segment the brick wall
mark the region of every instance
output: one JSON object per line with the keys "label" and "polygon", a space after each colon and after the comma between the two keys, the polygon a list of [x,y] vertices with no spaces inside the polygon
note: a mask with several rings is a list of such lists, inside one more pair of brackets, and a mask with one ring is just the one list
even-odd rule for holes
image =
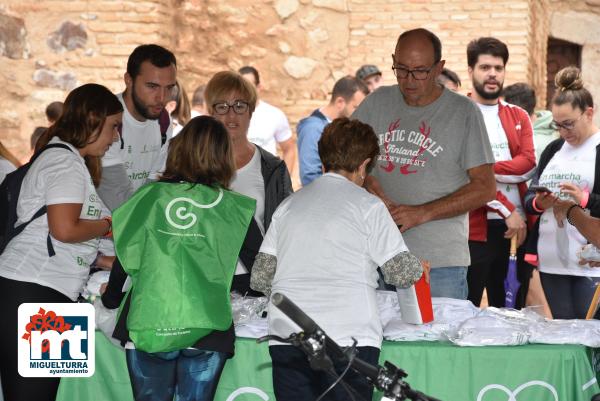
{"label": "brick wall", "polygon": [[527,40],[528,42],[529,56],[527,64],[527,77],[526,81],[536,89],[537,104],[540,108],[544,107],[546,100],[546,79],[547,69],[545,61],[547,56],[547,50],[549,30],[549,14],[548,10],[549,2],[546,0],[529,0],[530,4],[530,10],[528,24],[528,33]]}

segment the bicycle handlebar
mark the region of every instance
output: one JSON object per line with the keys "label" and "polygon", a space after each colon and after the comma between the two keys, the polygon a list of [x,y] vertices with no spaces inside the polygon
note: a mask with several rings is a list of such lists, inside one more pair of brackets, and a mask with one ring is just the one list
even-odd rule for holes
{"label": "bicycle handlebar", "polygon": [[[414,401],[441,401],[435,398],[430,397],[418,391],[411,389],[409,385],[401,379],[408,375],[387,361],[384,368],[378,365],[373,365],[358,358],[353,358],[351,364],[354,369],[358,372],[369,378],[372,383],[388,397],[392,396],[397,400],[401,400],[410,399]],[[280,293],[274,293],[271,298],[271,302],[302,329],[307,337],[317,334],[324,336],[326,349],[332,351],[334,357],[339,358],[348,358],[343,349],[334,341],[329,337],[325,333],[317,324],[286,296]]]}

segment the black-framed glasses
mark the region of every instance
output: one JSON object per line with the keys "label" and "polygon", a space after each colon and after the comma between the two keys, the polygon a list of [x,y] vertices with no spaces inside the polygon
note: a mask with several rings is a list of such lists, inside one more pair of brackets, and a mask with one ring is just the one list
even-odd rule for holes
{"label": "black-framed glasses", "polygon": [[554,120],[550,123],[550,128],[554,130],[558,130],[563,129],[569,131],[573,129],[577,123],[585,113],[583,113],[576,119],[572,120],[568,120],[561,122],[560,123]]}
{"label": "black-framed glasses", "polygon": [[225,102],[213,104],[213,109],[217,115],[224,115],[228,113],[230,108],[233,108],[234,113],[239,114],[243,114],[247,112],[249,108],[249,103],[241,100],[236,100],[232,103]]}
{"label": "black-framed glasses", "polygon": [[437,62],[427,69],[408,69],[404,67],[392,65],[392,69],[394,73],[397,78],[404,79],[408,78],[409,74],[412,75],[413,79],[418,80],[423,80],[427,79],[431,71],[437,64]]}

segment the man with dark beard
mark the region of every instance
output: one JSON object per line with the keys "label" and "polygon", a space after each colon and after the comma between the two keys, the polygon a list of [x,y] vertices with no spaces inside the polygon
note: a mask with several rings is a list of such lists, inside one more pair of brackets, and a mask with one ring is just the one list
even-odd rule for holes
{"label": "man with dark beard", "polygon": [[102,160],[103,172],[98,194],[108,208],[113,210],[126,200],[149,179],[153,179],[166,160],[166,140],[172,136],[172,130],[168,115],[164,110],[165,104],[171,99],[176,87],[176,59],[172,52],[155,44],[137,46],[129,57],[124,80],[126,87],[125,91],[117,96],[124,106],[123,121],[121,129],[121,141],[114,142]]}
{"label": "man with dark beard", "polygon": [[527,189],[526,182],[535,167],[535,158],[532,126],[527,112],[517,106],[499,100],[505,77],[505,69],[509,54],[507,46],[497,38],[483,37],[469,43],[467,48],[468,70],[474,91],[470,96],[482,112],[495,160],[494,169],[496,177],[497,197],[485,206],[470,212],[469,243],[471,262],[468,270],[469,300],[479,307],[484,287],[487,291],[489,306],[505,307],[504,279],[506,275],[509,257],[510,239],[516,235],[518,246],[523,243],[527,229],[523,207],[523,197]]}

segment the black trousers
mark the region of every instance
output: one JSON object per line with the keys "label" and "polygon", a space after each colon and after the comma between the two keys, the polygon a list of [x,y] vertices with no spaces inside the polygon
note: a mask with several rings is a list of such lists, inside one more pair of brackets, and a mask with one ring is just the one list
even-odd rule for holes
{"label": "black trousers", "polygon": [[[322,371],[311,370],[306,354],[296,347],[287,345],[271,345],[269,349],[272,361],[273,386],[275,395],[277,401],[315,401],[336,379]],[[350,368],[344,377],[343,382],[355,391],[354,396],[357,401],[371,401],[373,394],[373,388],[364,377]],[[371,364],[377,364],[380,352],[378,348],[366,346],[368,347],[357,347],[358,353],[357,357]],[[352,399],[344,388],[342,384],[338,384],[322,399],[326,401],[346,401]],[[334,361],[336,373],[340,375],[348,365],[339,361]]]}
{"label": "black trousers", "polygon": [[[468,269],[467,278],[469,290],[468,298],[475,306],[480,306],[484,288],[487,290],[488,306],[505,307],[505,301],[504,280],[507,274],[510,248],[510,240],[503,238],[507,228],[503,220],[488,220],[487,242],[469,241],[471,264]],[[516,308],[521,308],[525,306],[525,300],[533,267],[524,261],[524,247],[517,249],[517,277],[521,285],[516,300]]]}
{"label": "black trousers", "polygon": [[0,277],[0,314],[3,318],[3,327],[0,331],[0,373],[4,397],[5,401],[43,400],[54,401],[58,390],[60,378],[25,378],[20,376],[18,372],[18,308],[21,303],[36,303],[40,302],[59,303],[73,303],[70,299],[56,290],[33,283],[12,280]]}
{"label": "black trousers", "polygon": [[[585,319],[588,309],[593,297],[596,288],[596,284],[600,282],[600,277],[573,276],[569,275],[553,274],[540,272],[540,278],[554,319]],[[600,312],[595,315],[595,319],[599,318]]]}

